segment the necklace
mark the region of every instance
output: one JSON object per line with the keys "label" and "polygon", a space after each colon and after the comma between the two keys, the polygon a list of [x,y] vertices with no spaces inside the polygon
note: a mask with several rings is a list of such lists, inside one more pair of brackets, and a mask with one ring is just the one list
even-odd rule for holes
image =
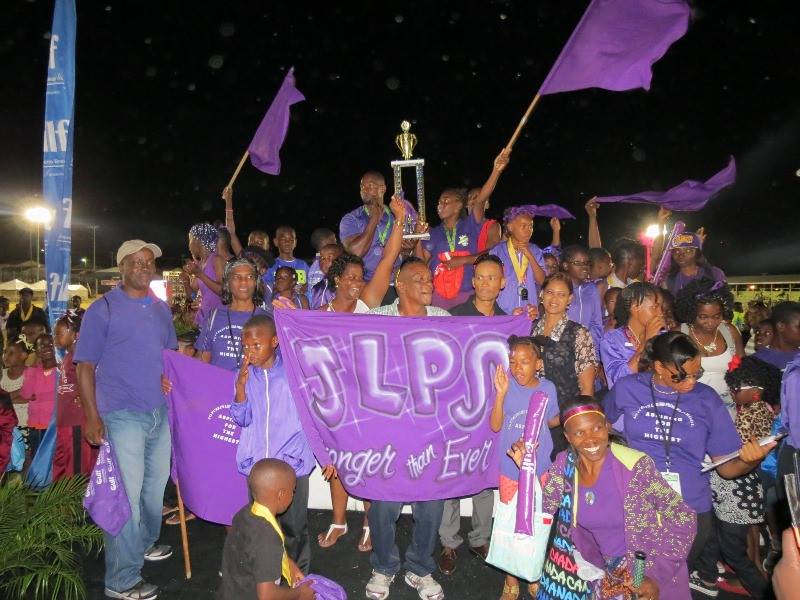
{"label": "necklace", "polygon": [[32,314],[34,304],[31,304],[28,309],[26,313],[23,313],[22,309],[20,307],[20,313],[21,321],[24,322],[28,321]]}
{"label": "necklace", "polygon": [[690,325],[690,330],[692,338],[697,342],[707,354],[711,353],[717,350],[717,344],[716,342],[719,335],[719,330],[716,330],[714,336],[712,340],[709,344],[703,344],[697,336],[694,329],[693,325]]}
{"label": "necklace", "polygon": [[444,230],[446,238],[450,252],[454,252],[456,247],[457,225],[451,229],[445,227]]}
{"label": "necklace", "polygon": [[637,348],[641,346],[641,342],[638,336],[635,334],[630,326],[629,325],[626,329],[629,336],[635,343]]}

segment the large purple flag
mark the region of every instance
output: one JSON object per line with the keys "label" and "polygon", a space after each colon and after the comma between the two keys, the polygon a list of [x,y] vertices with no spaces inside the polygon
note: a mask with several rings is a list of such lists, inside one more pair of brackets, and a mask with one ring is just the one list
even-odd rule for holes
{"label": "large purple flag", "polygon": [[651,66],[664,55],[672,44],[687,32],[690,9],[685,0],[592,0],[540,89],[538,94],[543,95],[594,87],[615,91],[643,88],[649,90],[652,77]]}
{"label": "large purple flag", "polygon": [[304,430],[316,430],[328,450],[328,456],[316,457],[321,464],[334,464],[347,491],[355,497],[406,502],[467,496],[498,485],[500,456],[507,450],[497,447],[498,436],[488,427],[494,395],[493,377],[498,364],[508,365],[507,339],[511,334],[526,335],[531,327],[526,317],[394,317],[297,310],[275,311],[281,352]]}
{"label": "large purple flag", "polygon": [[722,170],[704,182],[687,180],[666,191],[647,191],[628,195],[597,197],[597,201],[603,203],[644,203],[662,206],[672,211],[687,212],[700,211],[718,192],[734,183],[736,178],[736,166],[735,159],[731,156],[728,165]]}
{"label": "large purple flag", "polygon": [[230,416],[229,409],[234,393],[235,373],[188,357],[167,349],[163,352],[164,374],[173,386],[168,396],[169,416],[173,450],[173,477],[179,482],[183,502],[195,515],[212,522],[230,525],[234,514],[249,502],[246,479],[237,471],[236,450],[239,441],[240,429]]}
{"label": "large purple flag", "polygon": [[295,87],[294,70],[292,67],[285,77],[279,90],[263,119],[252,140],[248,149],[252,165],[263,172],[273,175],[279,175],[281,167],[281,163],[279,153],[288,131],[291,105],[304,100],[305,96]]}

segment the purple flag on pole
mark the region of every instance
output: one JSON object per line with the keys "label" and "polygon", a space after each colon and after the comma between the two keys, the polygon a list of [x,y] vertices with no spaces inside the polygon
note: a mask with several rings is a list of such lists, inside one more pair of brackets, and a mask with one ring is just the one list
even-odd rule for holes
{"label": "purple flag on pole", "polygon": [[540,89],[539,94],[543,95],[594,87],[615,91],[643,88],[649,90],[652,77],[651,66],[664,55],[672,44],[686,33],[691,10],[685,0],[592,0]]}
{"label": "purple flag on pole", "polygon": [[497,364],[508,365],[507,339],[511,334],[526,335],[531,327],[526,317],[394,317],[297,310],[277,310],[275,314],[282,356],[303,428],[308,432],[315,428],[329,454],[316,459],[322,464],[335,464],[341,482],[353,497],[407,502],[468,496],[498,485],[500,455],[507,450],[497,447],[498,438],[488,425],[494,398],[493,379]]}
{"label": "purple flag on pole", "polygon": [[248,149],[252,165],[261,171],[275,176],[280,173],[281,165],[279,153],[288,131],[291,105],[304,100],[304,96],[295,86],[294,71],[293,66],[286,75],[280,88],[264,117],[252,140]]}
{"label": "purple flag on pole", "polygon": [[672,211],[687,212],[700,211],[718,192],[734,183],[736,178],[736,168],[735,159],[731,156],[728,165],[722,170],[704,182],[687,180],[666,191],[647,191],[628,195],[597,197],[597,201],[603,203],[642,203],[662,206]]}
{"label": "purple flag on pole", "polygon": [[172,477],[178,481],[184,505],[199,517],[215,523],[230,525],[236,512],[249,502],[246,478],[237,471],[236,452],[240,430],[230,415],[229,408],[233,398],[236,373],[193,359],[171,350],[162,352],[165,375],[172,384],[172,392],[168,395],[169,421],[172,436],[173,458]]}

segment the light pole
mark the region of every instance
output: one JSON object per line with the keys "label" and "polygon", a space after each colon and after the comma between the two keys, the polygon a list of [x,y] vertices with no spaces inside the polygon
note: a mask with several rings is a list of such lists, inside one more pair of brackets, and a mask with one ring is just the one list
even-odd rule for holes
{"label": "light pole", "polygon": [[24,217],[36,226],[37,237],[36,252],[36,281],[39,281],[40,271],[40,228],[42,224],[48,224],[51,220],[52,216],[50,210],[43,206],[33,206],[25,211]]}
{"label": "light pole", "polygon": [[92,265],[93,270],[96,270],[96,231],[99,226],[95,225],[91,225],[88,227],[92,229],[92,241],[93,245],[92,260]]}

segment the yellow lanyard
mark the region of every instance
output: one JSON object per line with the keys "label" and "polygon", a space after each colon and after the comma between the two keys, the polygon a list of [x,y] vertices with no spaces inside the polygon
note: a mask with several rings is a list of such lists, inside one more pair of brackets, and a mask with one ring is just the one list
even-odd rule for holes
{"label": "yellow lanyard", "polygon": [[507,247],[511,262],[519,284],[523,284],[525,281],[526,272],[529,262],[527,257],[523,255],[520,261],[515,248],[511,239],[509,239],[507,243]]}
{"label": "yellow lanyard", "polygon": [[289,560],[284,543],[284,535],[275,517],[268,508],[254,501],[251,508],[251,513],[257,516],[264,518],[274,529],[279,536],[284,547],[281,563],[281,571],[283,577],[292,588],[293,583]]}

